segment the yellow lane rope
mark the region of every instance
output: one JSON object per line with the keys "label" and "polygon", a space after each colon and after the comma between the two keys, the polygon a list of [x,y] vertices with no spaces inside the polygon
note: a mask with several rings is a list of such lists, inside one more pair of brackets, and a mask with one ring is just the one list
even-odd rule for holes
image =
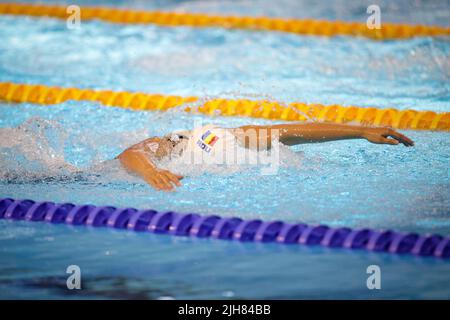
{"label": "yellow lane rope", "polygon": [[[197,13],[186,13],[136,10],[105,7],[81,7],[81,20],[97,19],[115,23],[152,24],[168,26],[213,27],[260,30],[267,30],[307,35],[326,36],[346,35],[351,36],[362,36],[378,40],[410,38],[420,36],[450,35],[450,28],[438,26],[381,23],[381,29],[368,29],[366,23],[354,22],[332,21],[308,19],[293,19],[265,17],[237,16],[222,16]],[[46,16],[64,19],[69,17],[66,6],[22,3],[0,3],[0,14],[40,16]]]}
{"label": "yellow lane rope", "polygon": [[214,99],[203,101],[197,97],[186,97],[135,92],[123,92],[107,90],[99,90],[55,87],[42,85],[18,84],[7,82],[0,82],[0,100],[11,102],[24,102],[40,104],[57,104],[69,100],[97,102],[107,106],[113,106],[138,110],[146,110],[163,111],[177,107],[186,112],[198,112],[212,116],[216,115],[243,116],[278,120],[299,121],[313,120],[340,123],[358,123],[366,125],[388,126],[401,129],[450,131],[450,112],[440,113],[427,111],[367,108],[351,106],[308,104],[298,102],[287,104],[265,100],[229,99]]}

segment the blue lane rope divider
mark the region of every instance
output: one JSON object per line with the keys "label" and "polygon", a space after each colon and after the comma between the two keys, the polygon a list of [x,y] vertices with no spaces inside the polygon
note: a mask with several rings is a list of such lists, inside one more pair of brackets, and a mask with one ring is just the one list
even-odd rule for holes
{"label": "blue lane rope divider", "polygon": [[291,244],[315,245],[334,248],[359,249],[396,254],[409,254],[442,258],[446,259],[450,258],[450,238],[435,234],[429,235],[421,235],[414,233],[402,233],[390,230],[377,231],[366,228],[353,230],[345,227],[334,228],[324,225],[309,225],[301,223],[287,223],[280,221],[245,220],[234,217],[221,217],[214,215],[203,216],[191,213],[161,212],[153,210],[138,210],[134,208],[116,208],[112,206],[77,205],[70,203],[37,202],[32,200],[17,200],[9,198],[0,199],[0,219],[24,220],[29,221],[43,221],[55,224],[87,225],[94,227],[107,227],[137,231],[204,238],[212,238],[243,241],[248,242],[273,242]]}

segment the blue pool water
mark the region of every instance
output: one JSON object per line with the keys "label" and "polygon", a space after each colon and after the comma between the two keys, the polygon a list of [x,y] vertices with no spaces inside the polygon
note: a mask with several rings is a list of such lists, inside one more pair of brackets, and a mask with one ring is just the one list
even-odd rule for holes
{"label": "blue pool water", "polygon": [[[210,122],[230,127],[252,123],[273,123],[265,120],[227,117],[211,118],[174,111],[168,113],[138,112],[83,102],[71,101],[53,106],[0,103],[0,197],[149,208],[248,218],[277,219],[335,226],[386,228],[424,233],[450,234],[450,133],[404,131],[417,143],[414,148],[373,145],[361,140],[281,148],[281,169],[274,175],[259,175],[260,168],[222,168],[202,171],[178,168],[185,176],[183,186],[174,193],[156,192],[136,178],[130,176],[112,159],[126,147],[147,137]],[[203,97],[268,98],[286,102],[297,101],[424,110],[449,111],[450,91],[449,38],[422,38],[400,41],[374,42],[367,39],[306,37],[272,32],[253,32],[219,29],[164,28],[155,26],[113,25],[99,21],[83,22],[80,30],[68,30],[63,22],[57,19],[0,16],[0,81],[188,95]],[[171,237],[167,236],[0,220],[0,298],[381,298],[450,298],[450,270],[448,262],[431,259],[309,247],[253,244]],[[149,2],[132,1],[131,6],[154,9],[195,11],[252,14],[358,20],[365,16],[366,2],[343,8],[339,1],[320,5],[310,0],[274,8],[262,0],[258,6],[242,0],[227,5],[220,1],[189,1]],[[419,2],[396,10],[386,2],[386,21],[445,24],[450,6]],[[65,269],[72,264],[80,265],[84,290],[73,292],[65,290]],[[372,264],[380,265],[382,272],[382,290],[368,291],[366,268]],[[102,1],[107,4],[130,6],[123,1]]]}

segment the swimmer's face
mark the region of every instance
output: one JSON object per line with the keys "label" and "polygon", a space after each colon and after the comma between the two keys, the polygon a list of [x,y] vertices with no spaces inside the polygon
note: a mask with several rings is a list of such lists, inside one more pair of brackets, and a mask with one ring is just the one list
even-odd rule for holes
{"label": "swimmer's face", "polygon": [[159,146],[156,152],[156,156],[161,157],[165,156],[171,153],[173,148],[173,143],[170,141],[166,139],[157,138],[159,139]]}
{"label": "swimmer's face", "polygon": [[153,138],[148,140],[145,147],[146,147],[147,152],[149,152],[153,154],[157,157],[163,157],[171,153],[171,152],[173,148],[173,144],[167,139],[156,137]]}

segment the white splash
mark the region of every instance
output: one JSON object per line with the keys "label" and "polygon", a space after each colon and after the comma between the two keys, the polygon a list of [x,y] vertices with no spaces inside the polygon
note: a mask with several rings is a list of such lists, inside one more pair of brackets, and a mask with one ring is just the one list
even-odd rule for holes
{"label": "white splash", "polygon": [[5,179],[17,177],[26,178],[33,178],[46,177],[54,175],[70,174],[77,171],[77,168],[64,160],[64,142],[67,137],[64,130],[57,122],[36,117],[32,117],[16,128],[0,128],[0,165],[2,169],[0,172],[0,178]]}

